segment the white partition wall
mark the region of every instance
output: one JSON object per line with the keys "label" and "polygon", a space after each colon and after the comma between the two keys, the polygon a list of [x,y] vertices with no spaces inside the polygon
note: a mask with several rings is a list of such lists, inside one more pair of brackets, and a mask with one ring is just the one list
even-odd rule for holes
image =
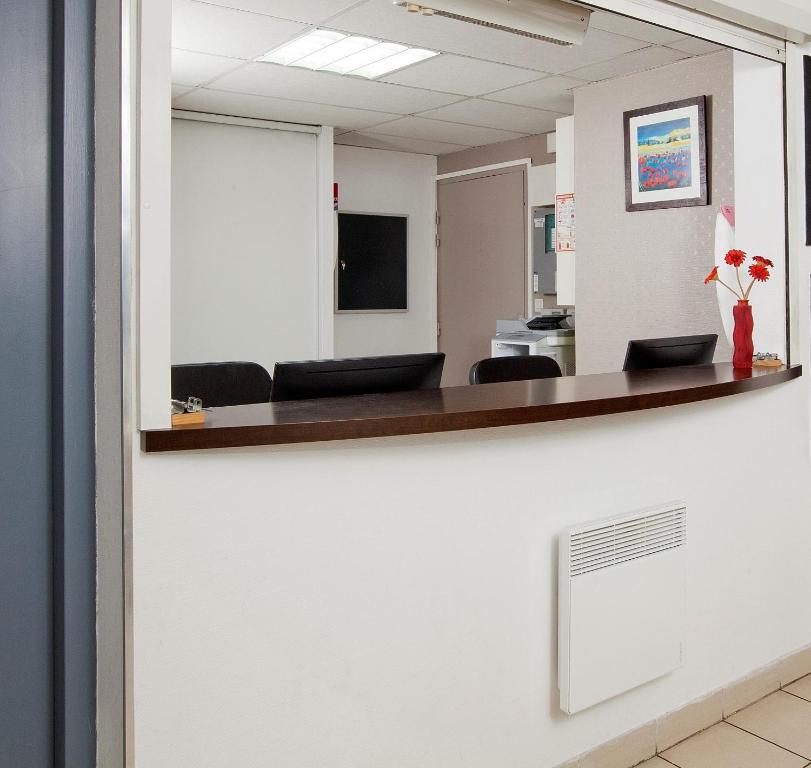
{"label": "white partition wall", "polygon": [[[786,199],[783,137],[783,69],[780,64],[740,52],[733,52],[734,147],[734,177],[736,220],[735,238],[737,247],[752,255],[763,255],[775,263],[770,282],[756,285],[751,296],[755,321],[754,339],[756,352],[777,353],[785,361],[786,347],[786,326],[785,211]],[[750,283],[747,275],[744,287]]]}
{"label": "white partition wall", "polygon": [[[721,400],[609,417],[454,434],[171,454],[144,454],[132,429],[126,480],[127,768],[251,765],[327,765],[331,768],[553,766],[674,710],[807,644],[811,633],[806,555],[811,546],[808,389],[806,377],[790,384]],[[685,498],[691,509],[685,666],[675,674],[567,719],[556,702],[556,539],[562,529],[599,515],[617,514],[674,498]],[[169,182],[168,121],[149,121],[167,100],[153,71],[168,67],[168,57],[150,53],[168,34],[167,0],[138,0],[143,36],[125,29],[125,39],[143,47],[145,79],[132,72],[141,106],[153,104],[132,127],[138,143],[132,223],[133,280],[141,311],[125,318],[125,351],[141,389],[124,404],[140,402],[142,428],[167,423],[169,296],[169,234],[158,204]],[[808,278],[811,250],[801,247],[801,76],[797,51],[789,61],[789,125],[795,320],[803,361],[808,362]],[[756,423],[755,438],[769,445],[768,482],[740,483],[719,474],[719,457],[741,455],[744,425]],[[731,26],[656,0],[594,0],[594,4],[660,23],[674,7],[695,28],[728,40]],[[509,505],[498,477],[536,477],[539,471],[558,479],[539,505],[537,484],[512,483]]]}
{"label": "white partition wall", "polygon": [[172,134],[172,364],[235,360],[258,362],[271,371],[276,361],[318,357],[318,295],[317,136],[312,132],[174,119]]}
{"label": "white partition wall", "polygon": [[[556,195],[575,193],[575,116],[562,118],[557,120],[556,137]],[[557,252],[557,298],[558,304],[568,306],[575,304],[576,266],[576,252]],[[575,194],[575,212],[577,209],[577,198]]]}
{"label": "white partition wall", "polygon": [[335,317],[335,357],[344,357],[432,352],[437,348],[436,322],[436,158],[432,156],[346,146],[335,146],[335,180],[339,185],[340,209],[347,212],[408,216],[408,312],[341,313]]}

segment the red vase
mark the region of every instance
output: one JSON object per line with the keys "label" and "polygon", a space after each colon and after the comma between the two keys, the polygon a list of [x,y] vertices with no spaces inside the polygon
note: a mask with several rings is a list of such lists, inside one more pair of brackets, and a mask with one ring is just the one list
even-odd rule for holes
{"label": "red vase", "polygon": [[752,369],[754,350],[753,337],[754,323],[751,304],[746,300],[739,300],[733,310],[734,323],[733,342],[734,346],[733,367],[739,369]]}

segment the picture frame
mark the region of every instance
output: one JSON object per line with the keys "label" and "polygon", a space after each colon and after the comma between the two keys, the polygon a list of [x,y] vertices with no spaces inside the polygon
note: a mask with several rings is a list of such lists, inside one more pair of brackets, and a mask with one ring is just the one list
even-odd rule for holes
{"label": "picture frame", "polygon": [[707,142],[707,96],[701,96],[625,112],[624,117],[626,211],[633,212],[659,209],[709,205]]}

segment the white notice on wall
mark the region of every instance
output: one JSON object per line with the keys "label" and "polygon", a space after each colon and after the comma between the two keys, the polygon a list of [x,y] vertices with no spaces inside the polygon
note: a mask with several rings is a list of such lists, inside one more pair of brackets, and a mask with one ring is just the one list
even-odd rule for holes
{"label": "white notice on wall", "polygon": [[573,193],[568,194],[556,195],[556,235],[555,248],[556,252],[575,252],[575,202]]}

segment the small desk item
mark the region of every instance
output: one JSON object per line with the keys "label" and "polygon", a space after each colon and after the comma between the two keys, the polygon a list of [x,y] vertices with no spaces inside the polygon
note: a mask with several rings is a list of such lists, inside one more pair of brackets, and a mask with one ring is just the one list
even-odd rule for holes
{"label": "small desk item", "polygon": [[201,426],[205,424],[205,414],[203,411],[202,402],[199,398],[189,397],[187,401],[172,400],[172,428],[179,428],[197,426]]}
{"label": "small desk item", "polygon": [[172,414],[172,428],[181,428],[195,426],[203,426],[205,423],[205,413],[201,411],[197,412],[175,413]]}
{"label": "small desk item", "polygon": [[770,354],[758,353],[753,361],[753,367],[764,368],[776,368],[781,367],[785,364],[779,358],[778,354]]}

